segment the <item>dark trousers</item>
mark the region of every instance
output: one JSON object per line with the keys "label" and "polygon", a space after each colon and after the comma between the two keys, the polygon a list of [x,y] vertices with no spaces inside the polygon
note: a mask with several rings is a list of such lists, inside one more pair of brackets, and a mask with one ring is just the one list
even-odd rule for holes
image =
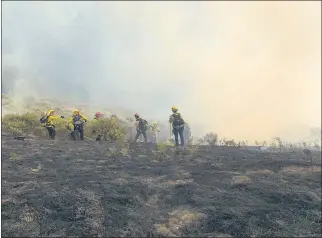
{"label": "dark trousers", "polygon": [[144,130],[137,130],[137,134],[136,134],[134,142],[135,141],[136,142],[140,135],[143,134],[145,142],[147,142],[147,138],[146,131]]}
{"label": "dark trousers", "polygon": [[47,129],[49,134],[49,138],[54,140],[56,135],[56,130],[54,126],[46,126],[46,130]]}
{"label": "dark trousers", "polygon": [[72,137],[75,141],[76,139],[76,135],[77,131],[79,132],[80,136],[80,140],[84,140],[84,130],[83,126],[75,126],[74,124],[74,129],[72,133],[71,134]]}
{"label": "dark trousers", "polygon": [[175,136],[175,142],[178,147],[179,143],[178,138],[180,136],[181,145],[183,146],[184,144],[184,139],[183,135],[184,127],[180,127],[178,128],[172,128],[174,136]]}

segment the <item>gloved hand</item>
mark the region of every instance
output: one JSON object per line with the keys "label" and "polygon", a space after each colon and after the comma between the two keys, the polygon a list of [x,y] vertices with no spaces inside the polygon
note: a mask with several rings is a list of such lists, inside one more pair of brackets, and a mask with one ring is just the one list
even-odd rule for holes
{"label": "gloved hand", "polygon": [[61,118],[66,118],[63,116],[61,116]]}

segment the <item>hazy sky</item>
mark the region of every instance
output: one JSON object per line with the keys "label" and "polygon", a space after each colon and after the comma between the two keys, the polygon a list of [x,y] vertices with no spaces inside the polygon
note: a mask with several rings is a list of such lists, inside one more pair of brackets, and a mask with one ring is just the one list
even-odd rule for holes
{"label": "hazy sky", "polygon": [[288,135],[297,126],[319,126],[321,122],[321,2],[290,1],[232,2],[124,2],[11,2],[2,2],[3,86],[11,89],[17,95],[23,96],[34,95],[79,99],[93,103],[100,103],[129,108],[146,116],[167,119],[172,105],[177,105],[185,119],[193,126],[203,125],[203,131],[213,131],[228,137],[250,139],[264,139],[283,134]]}

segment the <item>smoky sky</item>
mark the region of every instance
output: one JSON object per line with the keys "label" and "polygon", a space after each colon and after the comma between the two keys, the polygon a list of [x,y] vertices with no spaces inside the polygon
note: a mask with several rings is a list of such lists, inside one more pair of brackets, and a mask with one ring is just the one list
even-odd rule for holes
{"label": "smoky sky", "polygon": [[97,104],[128,108],[147,116],[167,119],[171,106],[176,105],[191,124],[205,131],[214,131],[229,137],[250,139],[257,138],[267,138],[290,131],[299,126],[320,126],[321,119],[321,2],[125,2],[36,2],[2,2],[2,88],[16,97],[36,95]]}

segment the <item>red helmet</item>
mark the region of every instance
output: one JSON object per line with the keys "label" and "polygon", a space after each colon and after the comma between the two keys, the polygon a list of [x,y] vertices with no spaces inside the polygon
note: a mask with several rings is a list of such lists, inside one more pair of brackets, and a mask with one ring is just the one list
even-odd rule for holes
{"label": "red helmet", "polygon": [[95,115],[96,118],[98,118],[104,115],[104,114],[100,112],[96,112]]}
{"label": "red helmet", "polygon": [[140,117],[141,116],[137,113],[136,112],[134,116],[136,117]]}

